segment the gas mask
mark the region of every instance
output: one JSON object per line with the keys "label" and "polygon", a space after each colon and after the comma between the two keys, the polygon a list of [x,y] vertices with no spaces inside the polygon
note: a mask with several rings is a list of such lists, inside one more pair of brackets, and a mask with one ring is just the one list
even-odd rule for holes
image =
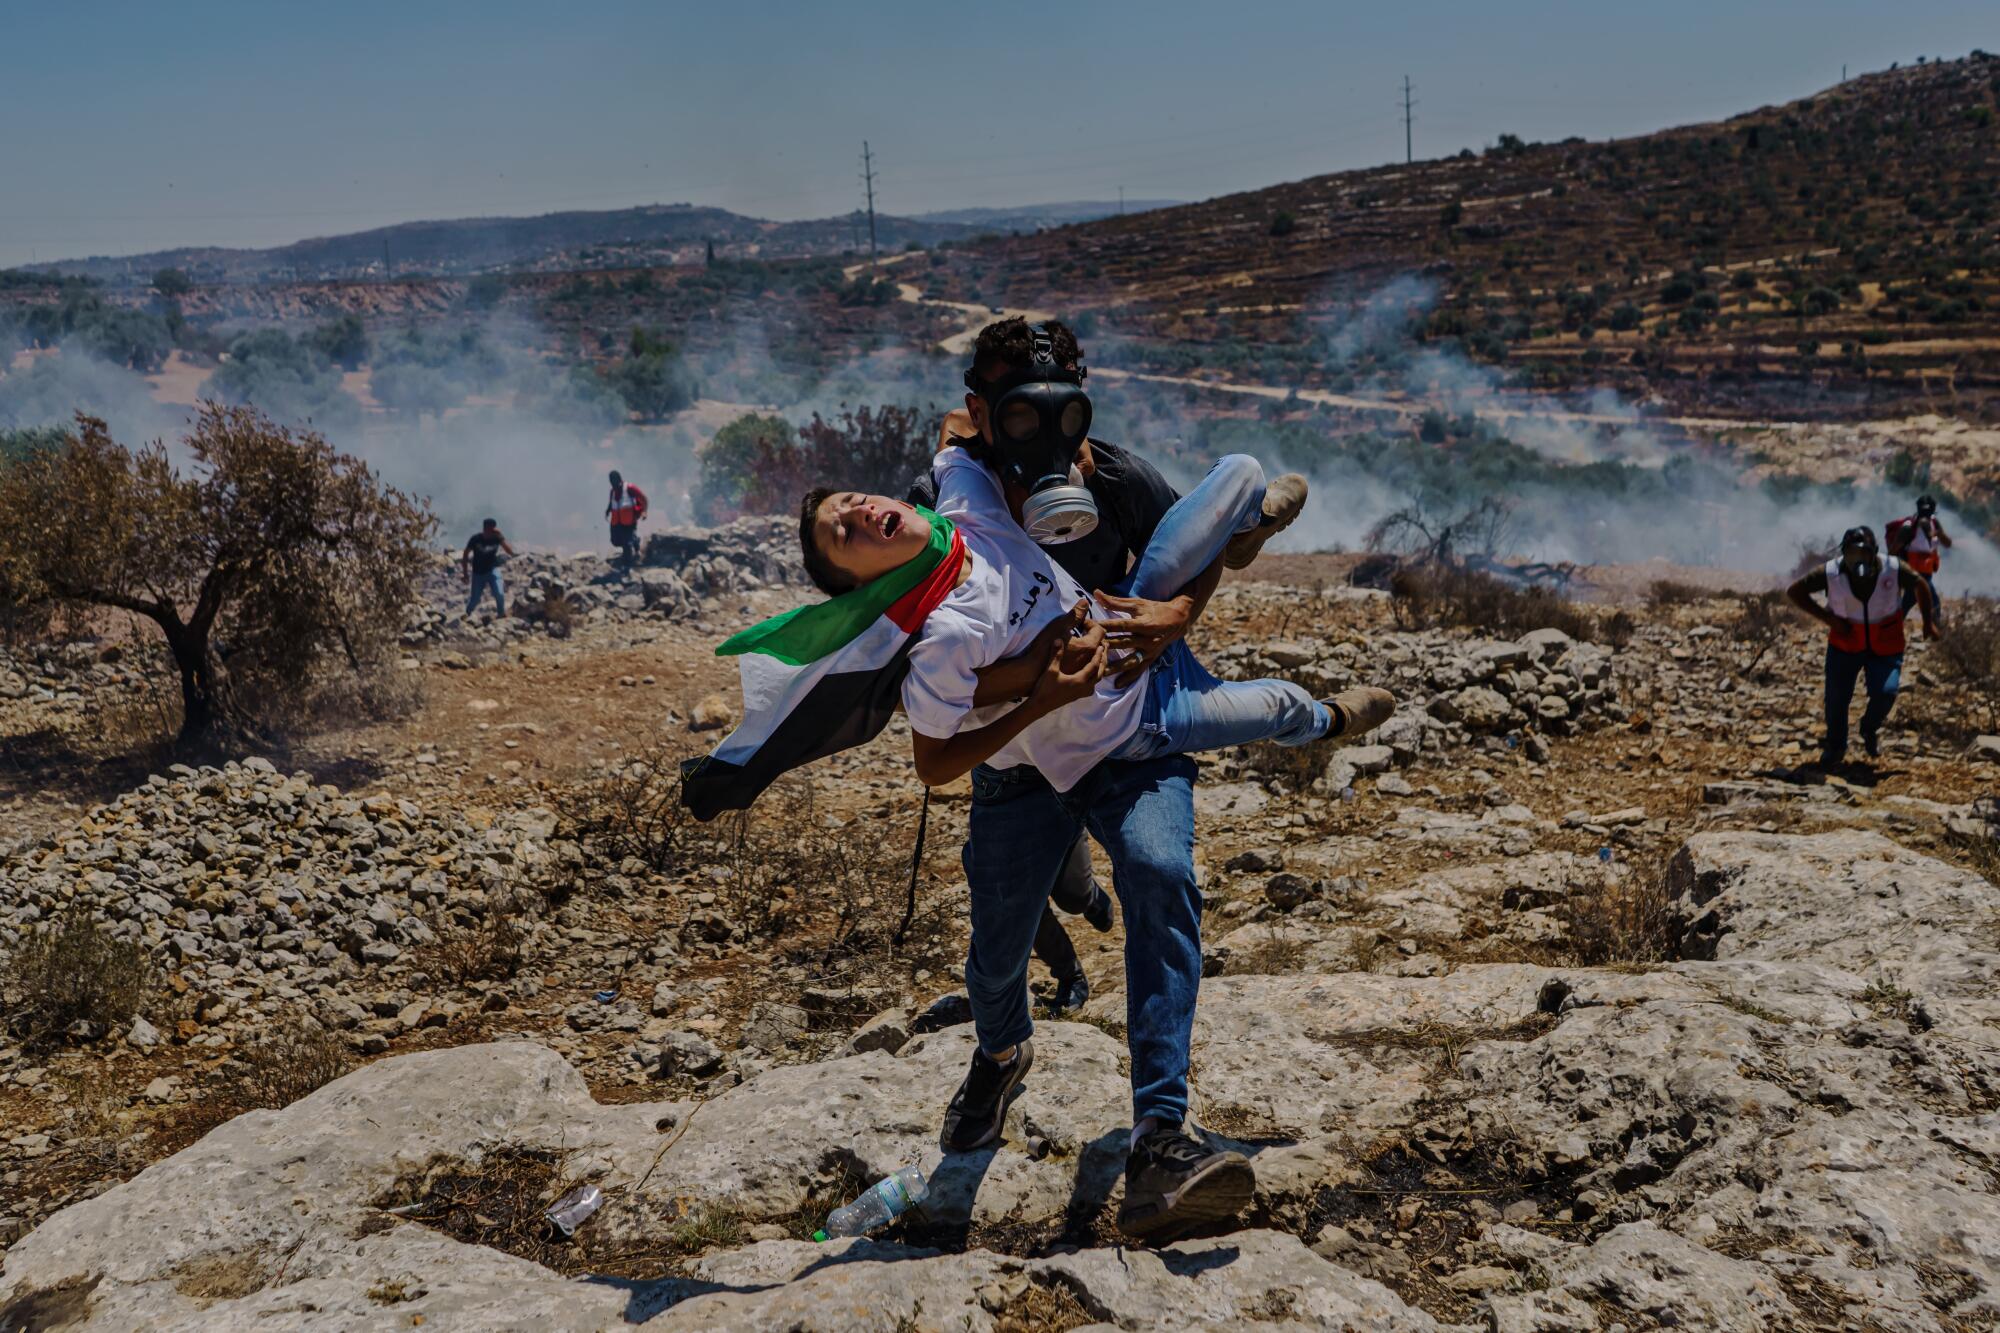
{"label": "gas mask", "polygon": [[1872,583],[1880,569],[1877,544],[1871,528],[1857,527],[1849,530],[1843,535],[1841,549],[1843,563],[1853,579],[1863,583]]}
{"label": "gas mask", "polygon": [[981,384],[973,367],[965,371],[965,385],[986,404],[992,428],[992,461],[1004,479],[1027,492],[1021,515],[1022,527],[1037,544],[1054,545],[1077,540],[1094,530],[1100,518],[1093,498],[1074,460],[1091,423],[1091,404],[1081,385],[1086,372],[1080,364],[1074,372],[1059,365],[1054,357],[1052,337],[1040,323],[1031,326],[1031,358],[1029,364],[989,384]]}
{"label": "gas mask", "polygon": [[1919,498],[1916,507],[1916,515],[1922,519],[1930,519],[1934,517],[1937,508],[1936,501],[1930,496],[1926,495]]}

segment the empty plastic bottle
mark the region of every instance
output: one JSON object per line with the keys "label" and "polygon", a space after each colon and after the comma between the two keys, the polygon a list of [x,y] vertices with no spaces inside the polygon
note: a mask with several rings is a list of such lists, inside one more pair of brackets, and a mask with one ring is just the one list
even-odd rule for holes
{"label": "empty plastic bottle", "polygon": [[835,1237],[860,1236],[880,1228],[922,1202],[927,1195],[928,1181],[920,1165],[911,1164],[880,1180],[855,1200],[831,1213],[826,1221],[825,1234]]}

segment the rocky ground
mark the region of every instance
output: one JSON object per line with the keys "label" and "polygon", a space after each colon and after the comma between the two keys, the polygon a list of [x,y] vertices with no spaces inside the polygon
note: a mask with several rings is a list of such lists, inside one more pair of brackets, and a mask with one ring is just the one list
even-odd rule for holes
{"label": "rocky ground", "polygon": [[[936,1123],[971,1044],[962,998],[964,788],[936,794],[910,934],[896,946],[918,805],[901,726],[768,796],[753,820],[683,828],[656,801],[672,758],[707,746],[734,672],[706,652],[729,629],[791,602],[781,524],[660,548],[629,578],[592,561],[525,560],[508,571],[516,605],[565,604],[553,617],[464,620],[445,572],[405,642],[424,703],[410,718],[346,727],[276,762],[233,765],[0,788],[0,954],[80,911],[133,944],[151,987],[136,1019],[0,1045],[0,1329],[312,1327],[1139,1328],[1251,1323],[1322,1328],[1967,1330],[2000,1326],[1999,807],[1970,702],[1914,655],[1883,759],[1813,782],[1793,771],[1817,739],[1814,638],[1735,599],[1686,596],[1587,612],[1592,637],[1401,624],[1384,596],[1339,588],[1295,557],[1219,592],[1196,646],[1224,674],[1273,671],[1328,690],[1361,680],[1398,691],[1398,715],[1366,743],[1330,751],[1257,748],[1209,757],[1198,796],[1208,962],[1194,1049],[1195,1120],[1257,1160],[1260,1194],[1244,1225],[1154,1251],[1119,1247],[1113,1229],[1127,1108],[1121,938],[1072,922],[1096,995],[1081,1012],[1039,1026],[1037,1068],[996,1150],[940,1161]],[[103,646],[0,662],[0,735],[64,735],[139,683]],[[926,1207],[874,1240],[811,1242],[828,1208],[912,1160],[933,1174]],[[568,1243],[550,1239],[539,1214],[567,1186],[589,1180],[608,1200]]]}

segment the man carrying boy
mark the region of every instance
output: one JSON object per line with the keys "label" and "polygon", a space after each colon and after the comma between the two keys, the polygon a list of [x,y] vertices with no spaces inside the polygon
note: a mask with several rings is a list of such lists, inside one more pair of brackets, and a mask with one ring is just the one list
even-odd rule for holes
{"label": "man carrying boy", "polygon": [[[1033,1059],[1024,977],[1033,931],[1058,868],[1082,828],[1107,847],[1127,923],[1127,989],[1135,1115],[1119,1226],[1132,1236],[1161,1240],[1236,1213],[1250,1200],[1255,1176],[1241,1154],[1214,1151],[1183,1132],[1192,1016],[1201,973],[1200,898],[1193,875],[1192,751],[1270,739],[1286,745],[1361,733],[1386,719],[1393,702],[1383,690],[1355,690],[1325,702],[1286,681],[1220,683],[1206,673],[1177,638],[1159,650],[1141,688],[1122,687],[1106,641],[1120,615],[1092,622],[1082,588],[1027,536],[1076,522],[1078,485],[1054,496],[1089,424],[1079,355],[1065,329],[1037,328],[1026,364],[976,353],[966,403],[989,466],[959,447],[938,456],[939,509],[933,516],[900,501],[848,492],[814,492],[802,507],[801,532],[808,571],[825,591],[838,594],[894,572],[937,543],[943,523],[969,555],[952,591],[930,609],[911,648],[903,692],[920,779],[932,785],[974,772],[973,830],[964,856],[972,900],[972,941],[966,973],[980,1046],[945,1118],[943,1146],[961,1152],[992,1143]],[[1226,458],[1162,520],[1119,596],[1166,601],[1210,573],[1233,540],[1265,527],[1263,472],[1252,459]],[[1044,654],[1025,700],[1014,706],[983,702],[978,672],[1006,658]],[[1021,767],[1047,781],[1014,781]]]}

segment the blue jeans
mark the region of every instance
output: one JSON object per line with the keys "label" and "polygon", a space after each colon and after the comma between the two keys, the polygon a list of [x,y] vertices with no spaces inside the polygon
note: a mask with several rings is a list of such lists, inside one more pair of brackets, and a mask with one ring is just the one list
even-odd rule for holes
{"label": "blue jeans", "polygon": [[[980,1048],[1002,1051],[1033,1033],[1025,980],[1034,934],[1048,896],[1079,829],[1087,829],[1108,852],[1126,926],[1125,967],[1134,1123],[1150,1115],[1175,1126],[1185,1118],[1191,1029],[1201,974],[1200,897],[1193,874],[1193,762],[1183,755],[1164,753],[1134,762],[1105,759],[1068,792],[1058,794],[1034,768],[974,769],[968,839],[962,855],[971,897],[971,938],[965,975]],[[1230,537],[1260,521],[1264,475],[1255,459],[1238,455],[1220,459],[1200,485],[1168,510],[1132,573],[1111,591],[1155,600],[1173,597],[1217,560]]]}
{"label": "blue jeans", "polygon": [[[1933,610],[1934,623],[1942,627],[1942,606],[1934,582],[1934,575],[1918,573],[1917,577],[1921,579],[1929,591]],[[1906,590],[1902,595],[1901,610],[1906,619],[1918,601],[1914,590]]]}
{"label": "blue jeans", "polygon": [[471,615],[477,606],[483,593],[490,590],[495,607],[495,615],[505,616],[502,581],[497,568],[482,574],[472,574],[471,579],[471,590],[466,604],[465,615]]}
{"label": "blue jeans", "polygon": [[[1221,683],[1197,662],[1183,640],[1175,642],[1154,664],[1145,683],[1148,692],[1139,729],[1109,756],[1115,760],[1139,760],[1271,739],[1282,745],[1300,745],[1324,735],[1333,723],[1330,711],[1301,686],[1278,679]],[[1231,536],[1260,522],[1265,487],[1262,466],[1248,455],[1228,455],[1217,462],[1199,485],[1170,508],[1157,527],[1139,563],[1116,592],[1156,600],[1174,597],[1216,560]]]}
{"label": "blue jeans", "polygon": [[1825,661],[1826,737],[1823,757],[1830,762],[1839,762],[1846,753],[1848,734],[1848,713],[1858,675],[1864,676],[1868,701],[1859,726],[1864,739],[1877,733],[1894,705],[1899,690],[1902,656],[1849,652],[1828,645]]}
{"label": "blue jeans", "polygon": [[1145,683],[1148,691],[1140,726],[1110,757],[1114,760],[1141,760],[1174,753],[1188,753],[1268,740],[1287,746],[1303,745],[1327,734],[1332,722],[1330,710],[1299,685],[1278,679],[1220,682],[1201,666],[1183,641],[1174,642],[1154,664]]}
{"label": "blue jeans", "polygon": [[1026,981],[1031,947],[1049,892],[1079,830],[1086,829],[1108,850],[1126,929],[1125,975],[1134,1123],[1149,1115],[1176,1126],[1186,1117],[1190,1038],[1202,963],[1200,936],[1201,901],[1193,864],[1193,761],[1174,755],[1138,763],[1102,762],[1067,793],[1058,793],[1032,768],[974,770],[969,830],[962,858],[971,892],[971,940],[965,972],[980,1049],[998,1053],[1033,1034]]}

